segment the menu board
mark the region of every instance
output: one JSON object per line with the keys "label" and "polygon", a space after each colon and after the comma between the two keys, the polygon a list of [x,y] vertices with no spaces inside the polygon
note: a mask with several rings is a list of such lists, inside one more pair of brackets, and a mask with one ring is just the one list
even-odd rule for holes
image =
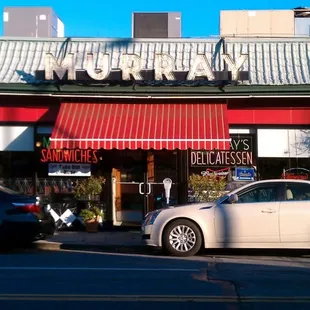
{"label": "menu board", "polygon": [[81,176],[82,177],[91,176],[91,165],[89,164],[68,163],[49,163],[48,168],[48,175],[51,176],[72,176],[77,177]]}

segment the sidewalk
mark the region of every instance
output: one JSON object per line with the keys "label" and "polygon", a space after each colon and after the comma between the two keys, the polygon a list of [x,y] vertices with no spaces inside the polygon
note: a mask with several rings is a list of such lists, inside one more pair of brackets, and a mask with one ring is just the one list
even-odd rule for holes
{"label": "sidewalk", "polygon": [[144,253],[152,251],[153,249],[145,246],[142,242],[139,231],[112,231],[94,233],[80,232],[72,232],[56,231],[53,237],[47,240],[38,241],[33,244],[35,248],[43,250],[59,250],[63,249],[80,250],[96,250],[129,253]]}

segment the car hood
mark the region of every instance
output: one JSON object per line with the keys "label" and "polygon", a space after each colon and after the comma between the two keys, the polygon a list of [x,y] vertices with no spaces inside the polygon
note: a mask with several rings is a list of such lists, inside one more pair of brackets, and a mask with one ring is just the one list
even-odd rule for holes
{"label": "car hood", "polygon": [[17,195],[12,195],[11,201],[12,200],[17,202],[22,201],[26,203],[31,203],[36,202],[36,196],[31,196],[20,194],[15,194]]}
{"label": "car hood", "polygon": [[172,206],[167,208],[162,209],[162,210],[169,209],[179,209],[177,210],[184,208],[189,209],[193,209],[198,210],[202,208],[206,208],[210,207],[210,208],[214,206],[215,205],[215,201],[213,202],[209,202],[197,203],[193,203],[181,205]]}

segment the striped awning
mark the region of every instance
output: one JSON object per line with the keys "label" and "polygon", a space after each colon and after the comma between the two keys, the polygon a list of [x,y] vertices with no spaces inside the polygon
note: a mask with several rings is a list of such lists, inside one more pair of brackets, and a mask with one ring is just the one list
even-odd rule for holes
{"label": "striped awning", "polygon": [[211,149],[229,150],[230,144],[229,130],[227,120],[227,105],[221,103],[205,104],[201,103],[195,104],[172,103],[162,104],[153,103],[147,104],[129,103],[125,104],[109,103],[62,103],[51,138],[51,148],[61,149],[65,148],[70,149],[74,148],[111,149],[167,149],[171,150],[176,149],[213,150]]}

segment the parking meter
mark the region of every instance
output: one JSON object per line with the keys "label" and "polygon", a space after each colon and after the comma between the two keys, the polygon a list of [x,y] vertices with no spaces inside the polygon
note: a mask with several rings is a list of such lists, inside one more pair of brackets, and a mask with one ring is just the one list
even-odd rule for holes
{"label": "parking meter", "polygon": [[165,191],[166,201],[168,206],[169,206],[170,194],[172,184],[172,180],[169,178],[165,178],[163,181],[163,183]]}

